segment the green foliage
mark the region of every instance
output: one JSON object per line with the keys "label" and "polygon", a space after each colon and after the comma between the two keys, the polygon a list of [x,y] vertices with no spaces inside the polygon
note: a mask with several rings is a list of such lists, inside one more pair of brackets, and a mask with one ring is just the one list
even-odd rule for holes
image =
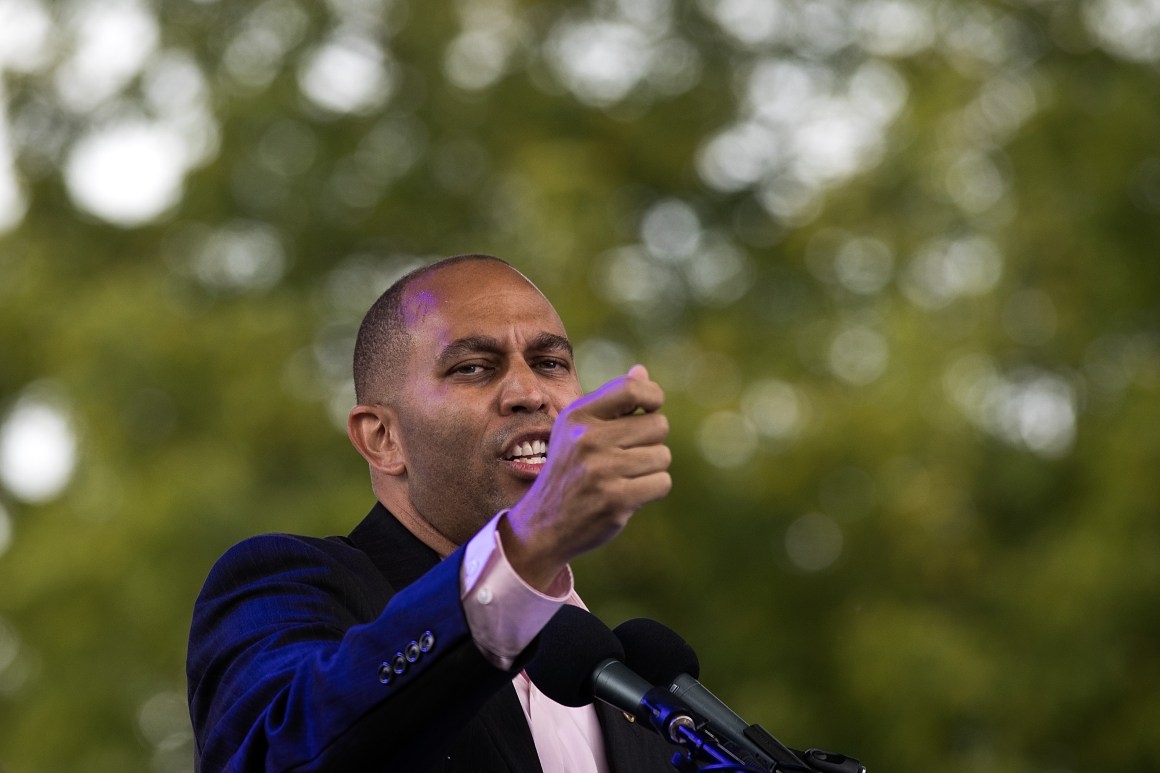
{"label": "green foliage", "polygon": [[[81,1],[11,35],[0,31],[0,225],[0,332],[0,438],[13,436],[22,405],[47,405],[69,420],[77,462],[58,492],[31,495],[0,458],[0,768],[13,771],[192,770],[183,666],[191,604],[210,565],[231,543],[256,532],[346,533],[371,505],[367,474],[337,421],[351,404],[348,358],[360,314],[393,277],[424,259],[471,251],[496,253],[524,269],[556,304],[574,339],[589,387],[641,360],[667,390],[675,491],[639,513],[619,540],[577,562],[581,592],[609,623],[641,614],[679,629],[700,652],[704,680],[736,709],[792,746],[829,748],[861,757],[872,772],[1145,770],[1160,759],[1160,525],[1155,469],[1160,468],[1160,112],[1160,21],[1147,2],[790,0],[775,2],[337,2],[168,0],[134,7],[155,25],[158,40],[107,94],[68,58],[84,47],[72,15],[99,4]],[[100,130],[136,120],[175,130],[187,158],[175,201],[136,218],[105,211],[79,193],[77,149]],[[104,170],[105,199],[145,186],[150,175],[131,167]],[[354,56],[335,70],[311,69],[325,40]]]}

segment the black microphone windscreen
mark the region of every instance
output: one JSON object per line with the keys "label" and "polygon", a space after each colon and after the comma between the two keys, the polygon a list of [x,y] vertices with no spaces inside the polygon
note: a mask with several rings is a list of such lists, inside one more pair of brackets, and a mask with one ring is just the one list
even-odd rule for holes
{"label": "black microphone windscreen", "polygon": [[620,640],[625,652],[624,662],[634,671],[653,685],[667,686],[680,674],[687,674],[695,678],[699,676],[699,661],[693,648],[676,632],[659,622],[645,618],[635,618],[622,623],[614,629],[614,635]]}
{"label": "black microphone windscreen", "polygon": [[593,672],[599,664],[608,659],[623,661],[625,656],[621,643],[608,627],[594,615],[578,607],[565,603],[541,631],[537,652],[524,668],[528,676],[540,691],[556,702],[566,706],[577,707],[589,704],[593,699]]}

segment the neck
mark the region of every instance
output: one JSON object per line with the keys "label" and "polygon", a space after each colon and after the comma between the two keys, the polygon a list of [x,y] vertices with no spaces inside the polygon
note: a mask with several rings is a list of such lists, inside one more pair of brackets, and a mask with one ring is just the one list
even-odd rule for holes
{"label": "neck", "polygon": [[387,498],[379,496],[379,500],[409,532],[425,545],[435,551],[441,558],[445,558],[457,549],[458,545],[442,533],[405,503],[393,503]]}

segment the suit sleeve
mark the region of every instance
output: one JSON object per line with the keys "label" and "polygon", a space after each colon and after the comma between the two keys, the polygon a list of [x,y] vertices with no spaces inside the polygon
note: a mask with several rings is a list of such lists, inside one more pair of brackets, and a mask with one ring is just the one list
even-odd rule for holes
{"label": "suit sleeve", "polygon": [[197,768],[202,773],[225,771],[346,771],[425,768],[434,764],[450,747],[462,727],[497,690],[509,683],[514,673],[489,665],[472,641],[460,600],[461,549],[395,595],[366,581],[373,567],[359,565],[360,554],[340,542],[276,535],[249,539],[229,551],[214,567],[195,606],[187,665],[191,712],[197,744]]}

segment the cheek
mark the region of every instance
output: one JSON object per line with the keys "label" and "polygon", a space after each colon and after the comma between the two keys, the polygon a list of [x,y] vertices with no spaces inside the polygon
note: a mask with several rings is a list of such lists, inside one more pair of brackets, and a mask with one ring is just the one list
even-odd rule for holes
{"label": "cheek", "polygon": [[486,440],[490,421],[485,405],[468,395],[453,394],[449,396],[441,395],[423,407],[424,418],[421,427],[417,427],[419,434],[413,434],[412,441],[424,444],[449,461],[443,466],[473,464]]}
{"label": "cheek", "polygon": [[416,461],[421,458],[435,455],[435,459],[460,456],[467,452],[472,442],[472,435],[477,423],[468,416],[461,401],[452,400],[436,394],[415,394],[400,414],[400,424],[404,430],[404,442],[411,458]]}
{"label": "cheek", "polygon": [[465,445],[470,442],[474,424],[456,406],[443,404],[436,408],[436,413],[428,413],[421,422],[417,422],[412,432],[412,443],[418,443],[424,446],[436,446],[444,453],[467,450]]}
{"label": "cheek", "polygon": [[553,396],[553,400],[558,410],[562,410],[583,395],[583,391],[575,377],[566,382],[555,385],[551,392]]}

